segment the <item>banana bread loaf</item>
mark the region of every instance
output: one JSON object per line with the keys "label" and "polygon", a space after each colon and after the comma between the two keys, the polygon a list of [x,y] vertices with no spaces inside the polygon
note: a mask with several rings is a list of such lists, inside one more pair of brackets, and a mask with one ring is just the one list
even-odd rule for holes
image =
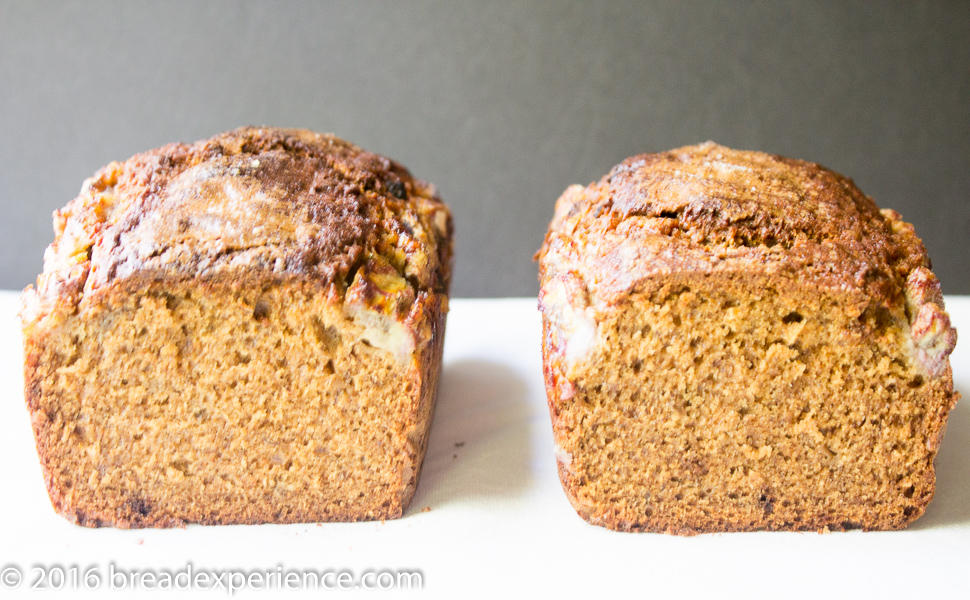
{"label": "banana bread loaf", "polygon": [[898,529],[920,516],[934,495],[934,462],[949,411],[956,403],[948,357],[957,340],[923,244],[895,211],[878,209],[850,180],[815,164],[708,144],[631,157],[590,187],[571,186],[560,199],[539,255],[544,368],[561,482],[572,505],[589,522],[616,530],[689,534],[720,531]]}
{"label": "banana bread loaf", "polygon": [[334,137],[298,130],[243,128],[192,145],[174,144],[105,167],[85,183],[79,196],[54,215],[56,239],[48,249],[36,289],[25,289],[21,314],[25,348],[25,394],[48,491],[55,509],[69,520],[86,526],[163,527],[192,523],[210,524],[371,520],[400,517],[414,493],[427,443],[441,361],[452,248],[452,218],[429,184],[413,178],[403,166]]}

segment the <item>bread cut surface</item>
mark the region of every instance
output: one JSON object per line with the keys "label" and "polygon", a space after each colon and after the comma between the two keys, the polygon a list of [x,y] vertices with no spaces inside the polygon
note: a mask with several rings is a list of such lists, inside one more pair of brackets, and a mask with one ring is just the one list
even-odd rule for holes
{"label": "bread cut surface", "polygon": [[882,211],[848,179],[814,164],[753,152],[740,152],[709,143],[626,160],[596,184],[569,187],[560,200],[539,256],[544,366],[560,476],[567,495],[581,517],[610,529],[688,534],[719,531],[897,529],[920,517],[932,497],[935,485],[934,462],[949,411],[956,401],[948,359],[956,340],[922,242],[894,211]]}
{"label": "bread cut surface", "polygon": [[209,524],[368,520],[400,517],[414,493],[427,443],[440,365],[450,272],[452,228],[450,214],[432,188],[395,163],[331,136],[296,130],[245,127],[192,145],[174,144],[105,167],[85,183],[79,196],[55,215],[55,236],[36,287],[25,290],[21,314],[25,347],[25,394],[48,490],[56,511],[82,525],[128,527]]}

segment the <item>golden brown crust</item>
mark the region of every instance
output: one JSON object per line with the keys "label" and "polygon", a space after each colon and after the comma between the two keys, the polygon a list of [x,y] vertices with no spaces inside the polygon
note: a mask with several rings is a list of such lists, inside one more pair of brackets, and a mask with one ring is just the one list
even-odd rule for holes
{"label": "golden brown crust", "polygon": [[[540,302],[569,305],[600,318],[616,310],[631,293],[649,293],[667,274],[685,272],[725,278],[756,272],[840,295],[846,310],[856,315],[880,308],[902,316],[913,330],[926,367],[932,373],[940,373],[957,340],[945,311],[939,282],[929,269],[931,262],[921,241],[895,210],[881,210],[847,178],[813,163],[756,152],[734,150],[709,142],[663,153],[632,156],[588,188],[572,185],[557,202],[555,214],[539,253]],[[551,299],[551,291],[565,288],[568,299]]]}
{"label": "golden brown crust", "polygon": [[300,130],[246,127],[189,145],[173,144],[106,166],[84,184],[80,195],[54,216],[56,238],[45,256],[45,270],[38,280],[37,294],[28,294],[24,317],[33,323],[54,310],[53,303],[66,302],[76,307],[99,288],[134,274],[155,273],[154,277],[170,279],[205,277],[223,271],[250,268],[279,275],[298,274],[320,280],[339,301],[357,270],[369,260],[391,265],[414,290],[447,293],[450,280],[452,223],[450,213],[429,184],[413,178],[403,166],[329,135]]}
{"label": "golden brown crust", "polygon": [[[717,531],[774,530],[899,529],[920,516],[932,497],[935,479],[932,463],[956,399],[948,357],[957,341],[924,247],[912,229],[895,211],[881,211],[851,181],[816,164],[707,144],[626,159],[597,183],[569,187],[557,203],[555,215],[539,253],[544,373],[562,483],[570,502],[584,519],[612,529],[686,534]],[[815,474],[819,497],[801,480],[764,480],[735,490],[737,473],[796,473],[798,455],[825,462],[830,455],[844,461],[844,480],[837,464]],[[775,379],[748,380],[760,369],[779,369]],[[754,457],[732,465],[721,464],[726,455]],[[786,486],[812,500],[801,506]],[[825,370],[834,368],[841,374],[829,384]],[[852,425],[833,416],[853,413]],[[643,452],[644,459],[619,458]],[[667,498],[676,492],[692,500]]]}
{"label": "golden brown crust", "polygon": [[707,273],[757,269],[810,282],[820,287],[858,293],[863,302],[902,303],[907,273],[930,262],[920,241],[895,213],[884,213],[848,179],[816,164],[755,152],[736,151],[710,143],[629,158],[588,188],[573,185],[559,200],[554,218],[540,253],[543,282],[559,272],[574,272],[583,280],[596,304],[606,305],[637,288],[657,273],[685,270]]}

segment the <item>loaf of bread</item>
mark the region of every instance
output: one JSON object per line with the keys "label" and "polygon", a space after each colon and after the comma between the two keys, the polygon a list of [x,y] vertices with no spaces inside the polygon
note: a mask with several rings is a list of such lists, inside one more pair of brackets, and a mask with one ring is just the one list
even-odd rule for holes
{"label": "loaf of bread", "polygon": [[399,517],[412,499],[425,452],[440,368],[452,250],[452,218],[430,185],[412,177],[403,166],[331,136],[296,130],[245,127],[191,145],[173,144],[105,167],[85,183],[79,196],[54,215],[56,235],[35,288],[25,289],[21,314],[25,348],[25,394],[49,495],[57,512],[85,526],[166,527],[188,523],[235,524],[373,520]]}
{"label": "loaf of bread", "polygon": [[571,186],[560,199],[539,255],[544,369],[561,482],[571,503],[586,521],[612,529],[682,534],[755,530],[899,529],[920,516],[934,495],[934,463],[949,411],[956,403],[948,357],[957,340],[923,244],[895,211],[881,210],[849,180],[816,164],[707,144],[629,158],[590,187]]}

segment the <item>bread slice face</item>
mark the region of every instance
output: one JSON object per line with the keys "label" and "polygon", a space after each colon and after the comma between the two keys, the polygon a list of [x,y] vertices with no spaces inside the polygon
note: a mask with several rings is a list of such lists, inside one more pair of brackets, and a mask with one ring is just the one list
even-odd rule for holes
{"label": "bread slice face", "polygon": [[403,167],[337,139],[304,131],[244,128],[190,146],[173,145],[108,166],[86,183],[80,197],[54,216],[57,233],[36,288],[24,293],[25,393],[49,494],[56,510],[70,520],[86,526],[163,527],[192,523],[215,524],[373,520],[400,517],[414,495],[428,438],[441,362],[451,255],[451,216],[428,185],[412,178]]}
{"label": "bread slice face", "polygon": [[544,368],[560,478],[570,502],[585,520],[611,529],[689,534],[725,531],[899,529],[920,516],[934,495],[934,462],[948,414],[957,399],[947,358],[956,339],[921,243],[895,212],[882,212],[849,181],[816,165],[757,153],[738,152],[709,143],[661,154],[630,158],[597,184],[570,188],[562,198],[540,254]]}

